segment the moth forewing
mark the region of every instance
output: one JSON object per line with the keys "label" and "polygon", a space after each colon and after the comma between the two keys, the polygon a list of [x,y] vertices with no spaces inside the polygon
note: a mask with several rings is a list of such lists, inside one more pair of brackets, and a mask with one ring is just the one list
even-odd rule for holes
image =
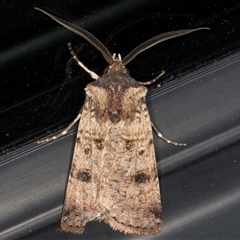
{"label": "moth forewing", "polygon": [[[36,8],[46,14],[65,27],[83,37],[99,50],[109,64],[107,72],[101,77],[89,70],[77,57],[70,46],[70,52],[78,64],[96,80],[86,86],[86,99],[82,111],[69,126],[61,133],[49,139],[44,140],[39,143],[51,141],[65,134],[74,123],[81,117],[78,129],[73,159],[68,181],[61,222],[61,226],[63,230],[79,234],[83,233],[87,222],[94,220],[104,220],[114,229],[130,234],[148,235],[158,233],[162,227],[162,211],[159,186],[152,133],[152,126],[160,138],[167,142],[177,146],[185,146],[186,144],[174,142],[163,136],[151,122],[145,100],[147,89],[143,84],[130,77],[125,66],[129,62],[141,52],[163,41],[199,30],[209,28],[202,28],[170,32],[158,35],[150,39],[137,47],[124,58],[123,63],[120,56],[111,55],[105,46],[89,32],[43,10]],[[163,72],[152,80],[145,83],[146,86],[157,80],[165,72]]]}
{"label": "moth forewing", "polygon": [[126,233],[147,235],[159,232],[162,225],[160,195],[150,119],[146,105],[144,101],[147,89],[129,76],[120,72],[105,74],[96,81],[89,84],[86,88],[87,97],[84,105],[78,131],[71,171],[69,178],[65,199],[63,214],[61,223],[63,230],[80,233],[82,232],[87,222],[93,220],[105,220],[112,228]]}

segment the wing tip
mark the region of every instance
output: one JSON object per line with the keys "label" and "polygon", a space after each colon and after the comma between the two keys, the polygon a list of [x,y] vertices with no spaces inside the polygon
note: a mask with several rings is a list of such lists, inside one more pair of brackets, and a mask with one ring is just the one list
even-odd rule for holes
{"label": "wing tip", "polygon": [[61,228],[63,231],[70,232],[76,234],[82,234],[84,232],[85,228],[86,227],[79,227],[81,226],[76,227],[67,225],[62,219],[61,221]]}
{"label": "wing tip", "polygon": [[163,222],[161,221],[157,223],[156,224],[154,227],[150,228],[143,228],[130,226],[124,225],[124,224],[117,221],[114,218],[110,217],[106,220],[105,220],[110,226],[112,228],[121,232],[124,232],[124,234],[140,235],[144,235],[146,236],[159,233],[161,231]]}

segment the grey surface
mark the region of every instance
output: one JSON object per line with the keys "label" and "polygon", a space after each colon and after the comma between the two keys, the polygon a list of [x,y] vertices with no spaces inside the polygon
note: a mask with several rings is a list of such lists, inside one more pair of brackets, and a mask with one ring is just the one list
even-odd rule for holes
{"label": "grey surface", "polygon": [[[184,148],[180,148],[168,145],[160,139],[154,138],[161,188],[164,226],[161,233],[144,239],[220,239],[236,239],[240,237],[239,223],[240,219],[240,183],[239,171],[240,167],[239,155],[240,119],[240,80],[240,56],[238,53],[197,71],[149,93],[147,102],[152,120],[162,133],[173,140],[187,142],[188,146]],[[142,237],[127,236],[112,230],[104,223],[89,223],[86,228],[86,232],[81,236],[61,232],[59,223],[67,178],[74,146],[75,133],[71,133],[61,139],[43,146],[38,146],[34,143],[20,150],[13,156],[5,156],[14,159],[0,166],[0,187],[1,191],[0,200],[0,239],[14,239],[29,236],[25,239],[138,239]]]}

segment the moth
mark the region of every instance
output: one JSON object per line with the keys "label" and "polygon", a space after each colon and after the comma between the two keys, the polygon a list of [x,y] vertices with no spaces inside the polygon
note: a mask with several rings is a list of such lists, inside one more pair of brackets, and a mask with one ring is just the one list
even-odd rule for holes
{"label": "moth", "polygon": [[129,234],[149,235],[159,233],[162,227],[162,211],[159,185],[152,133],[152,127],[159,137],[168,143],[178,146],[185,146],[186,144],[172,141],[161,134],[151,121],[145,101],[147,89],[144,85],[148,85],[154,82],[163,75],[164,71],[152,80],[145,82],[139,82],[130,77],[129,73],[125,66],[139,54],[149,48],[163,41],[208,28],[200,28],[163,33],[152,38],[141,44],[132,51],[122,60],[120,54],[111,54],[105,46],[89,32],[65,20],[51,14],[39,8],[34,8],[44,13],[65,27],[84,38],[102,53],[109,66],[104,70],[104,74],[100,77],[95,73],[89,70],[78,58],[69,43],[69,49],[73,59],[95,80],[86,86],[86,99],[80,112],[71,124],[61,133],[53,137],[37,142],[45,143],[60,137],[67,133],[70,128],[80,119],[72,164],[68,181],[60,227],[67,232],[82,234],[87,223],[93,220],[105,221],[114,229]]}

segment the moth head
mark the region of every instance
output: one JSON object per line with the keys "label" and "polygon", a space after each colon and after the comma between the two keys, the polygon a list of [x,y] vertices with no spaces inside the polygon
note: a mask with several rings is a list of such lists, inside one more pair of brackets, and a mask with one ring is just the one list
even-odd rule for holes
{"label": "moth head", "polygon": [[129,70],[126,68],[125,67],[122,61],[121,55],[119,54],[116,56],[115,52],[112,57],[113,61],[114,62],[109,65],[109,66],[105,68],[103,72],[104,74],[112,72],[121,72],[127,74],[129,74]]}

